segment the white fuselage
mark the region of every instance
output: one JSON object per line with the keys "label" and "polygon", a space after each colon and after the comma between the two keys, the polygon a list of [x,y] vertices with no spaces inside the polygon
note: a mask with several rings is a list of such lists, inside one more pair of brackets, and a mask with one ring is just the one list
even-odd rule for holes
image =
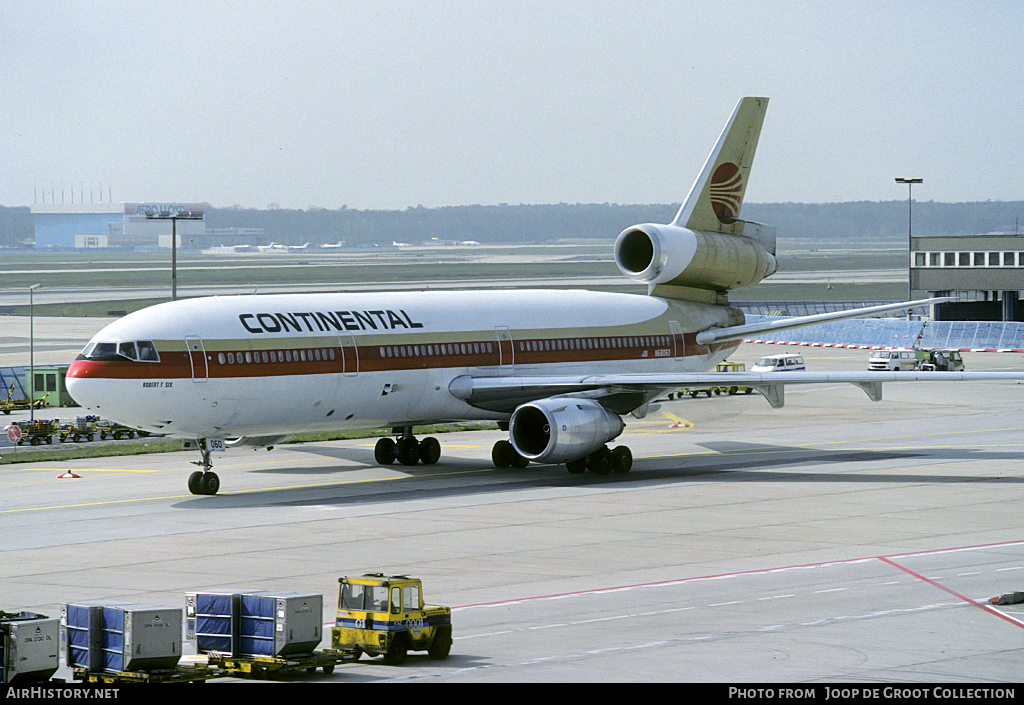
{"label": "white fuselage", "polygon": [[349,428],[372,428],[477,419],[507,420],[512,410],[479,409],[453,394],[449,386],[455,378],[619,373],[698,372],[707,370],[726,357],[734,344],[710,348],[694,343],[694,332],[741,322],[741,314],[729,307],[634,295],[551,290],[268,295],[203,298],[160,304],[126,316],[101,330],[68,372],[68,390],[79,403],[104,417],[148,431],[189,438],[227,438]]}

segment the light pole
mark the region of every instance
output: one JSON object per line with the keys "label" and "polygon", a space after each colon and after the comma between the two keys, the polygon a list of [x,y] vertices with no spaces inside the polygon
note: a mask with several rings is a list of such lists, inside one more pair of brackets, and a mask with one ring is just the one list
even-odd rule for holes
{"label": "light pole", "polygon": [[908,185],[908,290],[907,301],[912,300],[912,274],[913,262],[912,239],[912,185],[923,183],[923,178],[904,178],[898,177],[894,179],[896,183],[903,183]]}
{"label": "light pole", "polygon": [[30,371],[28,376],[29,388],[30,414],[30,423],[34,425],[34,412],[35,408],[34,389],[35,384],[34,371],[34,299],[33,292],[42,285],[38,283],[28,288],[30,296]]}
{"label": "light pole", "polygon": [[172,224],[172,274],[171,285],[172,301],[176,299],[176,246],[177,242],[176,233],[176,221],[180,219],[183,220],[202,220],[204,216],[203,211],[197,212],[189,210],[184,211],[180,210],[173,211],[168,209],[167,211],[150,211],[146,213],[146,218],[156,220],[171,220]]}

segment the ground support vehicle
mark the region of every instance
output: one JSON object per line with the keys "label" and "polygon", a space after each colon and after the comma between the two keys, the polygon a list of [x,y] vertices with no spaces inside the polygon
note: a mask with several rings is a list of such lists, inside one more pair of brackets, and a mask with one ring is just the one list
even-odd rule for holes
{"label": "ground support vehicle", "polygon": [[74,442],[78,442],[83,439],[89,442],[93,441],[97,432],[98,417],[93,415],[88,415],[84,417],[77,417],[71,420],[65,422],[61,422],[59,432],[59,441],[64,442],[70,440]]}
{"label": "ground support vehicle", "polygon": [[134,438],[136,433],[135,429],[107,420],[100,420],[96,422],[96,428],[99,434],[101,440],[105,440],[108,436],[118,441],[123,435],[130,439]]}
{"label": "ground support vehicle", "polygon": [[59,422],[52,420],[42,420],[38,419],[34,421],[19,421],[14,424],[20,427],[22,434],[21,439],[17,441],[17,445],[21,446],[26,440],[31,445],[38,445],[43,443],[50,444],[53,442],[53,437],[59,433]]}
{"label": "ground support vehicle", "polygon": [[26,410],[33,406],[36,409],[41,409],[49,393],[42,397],[31,402],[27,399],[20,399],[16,400],[11,398],[14,387],[13,383],[8,391],[7,399],[0,402],[0,412],[8,415],[13,411]]}
{"label": "ground support vehicle", "polygon": [[965,367],[962,356],[958,350],[939,349],[930,350],[920,349],[890,349],[873,351],[869,358],[868,369],[874,371],[899,371],[903,370],[916,371],[963,371]]}
{"label": "ground support vehicle", "polygon": [[[754,390],[750,387],[739,385],[728,386],[681,388],[676,393],[668,395],[670,400],[675,395],[681,396],[688,394],[693,398],[697,397],[699,393],[704,393],[710,398],[713,394],[718,395],[725,393],[732,395],[742,392],[746,394],[751,394]],[[723,362],[716,365],[716,373],[741,372],[746,372],[745,363],[737,362]]]}
{"label": "ground support vehicle", "polygon": [[[746,368],[745,363],[737,362],[721,362],[716,367],[716,372],[720,373],[737,372],[745,372]],[[732,385],[725,387],[718,387],[723,391],[731,395],[734,395],[741,392],[748,394],[754,392],[753,388],[740,385]]]}
{"label": "ground support vehicle", "polygon": [[127,683],[174,683],[201,682],[215,678],[223,677],[227,674],[211,668],[205,664],[186,664],[175,668],[149,671],[127,671],[113,672],[93,671],[83,668],[74,668],[73,672],[75,681],[91,683],[120,684]]}
{"label": "ground support vehicle", "polygon": [[272,678],[278,674],[289,672],[304,671],[312,674],[319,668],[326,674],[333,673],[336,665],[348,661],[354,661],[357,657],[353,654],[331,649],[313,652],[306,655],[296,655],[285,657],[251,656],[233,656],[217,652],[209,652],[206,659],[210,668],[222,670],[221,675],[236,674],[246,675],[254,679]]}
{"label": "ground support vehicle", "polygon": [[912,349],[875,350],[870,354],[868,362],[868,369],[874,371],[911,371],[917,369],[919,361],[918,356],[919,351]]}
{"label": "ground support vehicle", "polygon": [[936,349],[938,350],[919,351],[919,359],[918,369],[925,371],[963,371],[965,367],[962,357],[959,351],[955,350],[948,350]]}
{"label": "ground support vehicle", "polygon": [[751,367],[751,371],[760,373],[769,372],[773,373],[778,372],[801,371],[805,370],[805,363],[802,355],[793,353],[786,353],[782,354],[774,355],[763,357]]}
{"label": "ground support vehicle", "polygon": [[335,626],[332,630],[332,647],[349,654],[356,660],[364,653],[373,656],[382,655],[386,664],[399,665],[404,662],[408,651],[427,651],[432,659],[440,660],[448,657],[452,643],[451,612],[450,607],[424,604],[421,580],[400,575],[386,576],[377,572],[356,577],[339,577],[339,599]]}

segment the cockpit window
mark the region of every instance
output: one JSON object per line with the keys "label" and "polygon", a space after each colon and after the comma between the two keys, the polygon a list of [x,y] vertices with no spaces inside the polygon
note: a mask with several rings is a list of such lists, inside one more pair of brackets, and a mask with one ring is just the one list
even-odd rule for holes
{"label": "cockpit window", "polygon": [[138,359],[142,361],[159,361],[159,357],[156,348],[152,341],[138,341],[137,344]]}
{"label": "cockpit window", "polygon": [[96,361],[114,361],[127,359],[134,361],[159,362],[159,356],[153,341],[128,341],[119,343],[111,342],[90,342],[82,352],[78,359],[86,359]]}

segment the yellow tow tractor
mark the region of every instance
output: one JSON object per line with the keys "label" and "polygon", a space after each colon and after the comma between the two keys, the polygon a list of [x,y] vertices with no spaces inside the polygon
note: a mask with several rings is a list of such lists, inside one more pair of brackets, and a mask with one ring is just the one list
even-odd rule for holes
{"label": "yellow tow tractor", "polygon": [[[745,363],[739,362],[727,362],[719,363],[716,367],[716,372],[746,372]],[[739,385],[732,385],[727,387],[720,388],[732,396],[740,392],[750,394],[754,390],[750,387]]]}
{"label": "yellow tow tractor", "polygon": [[451,611],[449,607],[424,604],[421,580],[400,575],[386,576],[380,573],[371,573],[360,576],[339,578],[339,599],[335,625],[332,631],[332,648],[354,655],[356,660],[364,653],[374,656],[383,655],[385,664],[399,665],[404,662],[408,651],[427,651],[431,659],[440,660],[447,658],[452,644]]}
{"label": "yellow tow tractor", "polygon": [[[740,392],[748,394],[752,393],[753,389],[749,387],[740,385],[732,385],[728,386],[694,387],[685,387],[678,390],[675,394],[680,398],[687,393],[693,398],[697,397],[699,393],[704,393],[709,397],[726,393],[734,395]],[[746,371],[745,363],[725,361],[717,364],[715,371],[717,373],[742,372]],[[674,396],[670,393],[669,397],[670,399]]]}

